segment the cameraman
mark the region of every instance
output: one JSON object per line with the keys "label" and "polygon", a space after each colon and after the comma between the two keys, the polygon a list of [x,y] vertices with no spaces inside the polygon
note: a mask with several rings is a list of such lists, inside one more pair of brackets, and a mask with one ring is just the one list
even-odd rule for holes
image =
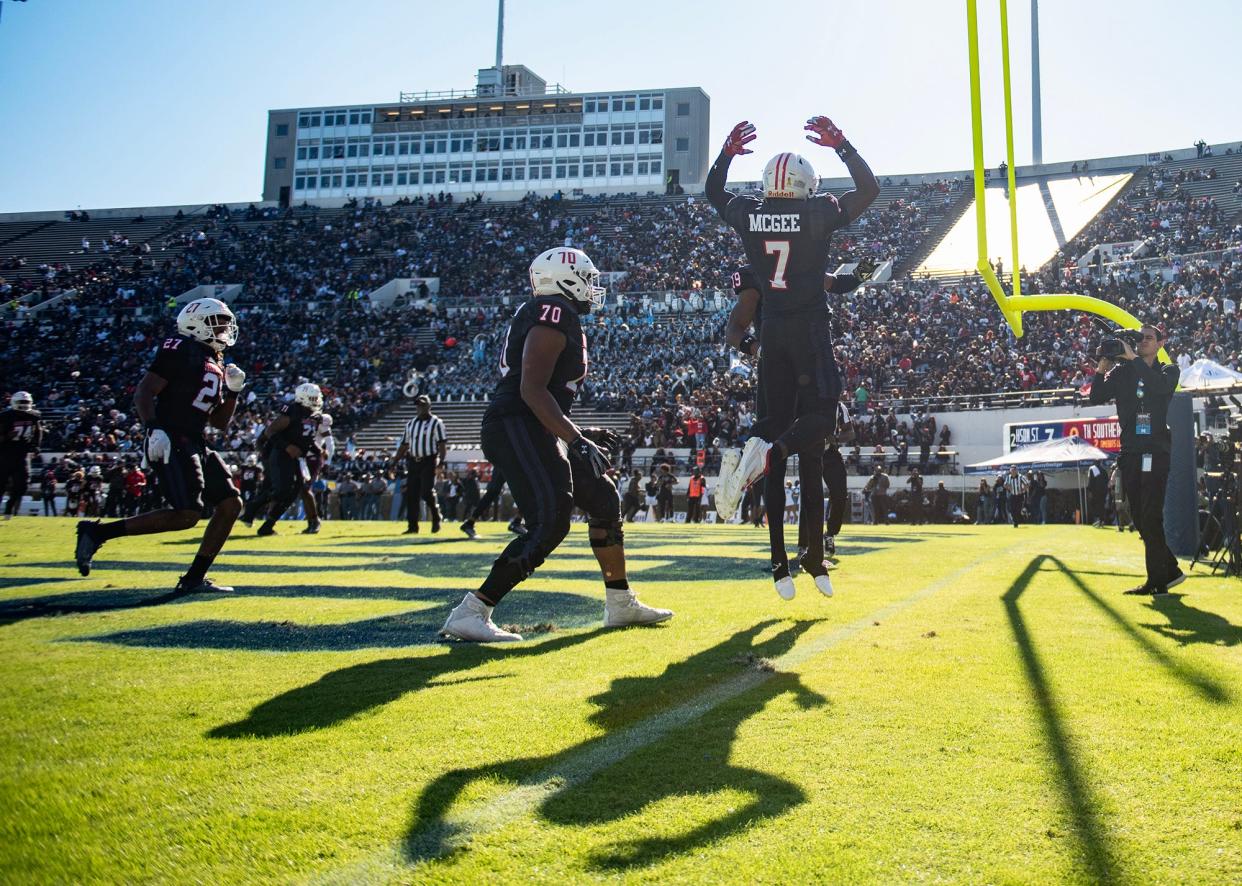
{"label": "cameraman", "polygon": [[[1165,340],[1164,332],[1151,325],[1144,325],[1140,332],[1121,336],[1122,351],[1114,359],[1102,354],[1109,353],[1102,348],[1090,395],[1092,405],[1115,401],[1121,430],[1121,448],[1119,463],[1125,495],[1144,543],[1147,582],[1124,593],[1162,595],[1186,578],[1166,542],[1163,523],[1163,510],[1170,465],[1171,434],[1167,425],[1167,412],[1179,379],[1177,365],[1158,364],[1155,359]],[[1129,336],[1138,344],[1136,352]]]}

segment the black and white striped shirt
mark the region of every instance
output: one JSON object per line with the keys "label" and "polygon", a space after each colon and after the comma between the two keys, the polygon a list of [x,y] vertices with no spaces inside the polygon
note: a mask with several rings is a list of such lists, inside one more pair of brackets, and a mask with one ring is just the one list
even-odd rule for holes
{"label": "black and white striped shirt", "polygon": [[1024,494],[1027,490],[1029,483],[1026,477],[1021,474],[1006,474],[1004,484],[1009,495],[1016,496]]}
{"label": "black and white striped shirt", "polygon": [[442,420],[433,414],[423,417],[416,416],[407,423],[402,441],[408,448],[409,457],[422,458],[438,454],[438,444],[447,440]]}

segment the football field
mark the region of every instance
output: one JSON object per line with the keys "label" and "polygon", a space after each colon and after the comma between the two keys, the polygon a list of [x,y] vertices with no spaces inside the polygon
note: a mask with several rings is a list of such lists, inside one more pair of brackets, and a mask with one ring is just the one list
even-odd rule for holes
{"label": "football field", "polygon": [[677,617],[660,627],[602,631],[603,588],[581,524],[541,570],[497,608],[496,622],[527,634],[524,644],[485,647],[439,642],[435,633],[463,592],[476,586],[508,535],[501,524],[483,524],[475,542],[450,525],[438,536],[401,537],[398,523],[326,523],[320,536],[300,536],[300,522],[265,540],[239,526],[211,574],[237,593],[171,598],[168,593],[196,550],[197,532],[113,541],[100,551],[89,579],[72,568],[73,520],[17,518],[0,527],[0,882],[589,882],[1235,882],[1242,880],[1242,581],[1193,575],[1165,601],[1120,594],[1142,579],[1138,537],[1082,527],[846,527],[832,600],[801,576],[795,601],[779,600],[766,573],[766,532],[744,526],[628,525],[631,583],[645,602],[675,609]]}

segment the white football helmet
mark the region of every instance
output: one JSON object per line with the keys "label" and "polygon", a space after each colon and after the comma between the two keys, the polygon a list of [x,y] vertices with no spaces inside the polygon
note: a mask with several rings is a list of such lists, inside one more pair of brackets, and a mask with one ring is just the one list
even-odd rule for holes
{"label": "white football helmet", "polygon": [[246,466],[256,466],[258,463],[258,456],[254,453],[250,453],[246,458]]}
{"label": "white football helmet", "polygon": [[295,390],[295,402],[311,410],[312,413],[317,413],[322,409],[323,401],[322,393],[319,385],[307,382],[299,385]]}
{"label": "white football helmet", "polygon": [[811,164],[803,157],[797,154],[785,152],[777,155],[767,162],[763,173],[764,197],[771,198],[806,199],[814,194],[818,186],[818,178]]}
{"label": "white football helmet", "polygon": [[606,289],[597,285],[600,273],[586,253],[578,249],[569,247],[558,247],[543,252],[531,263],[530,270],[531,283],[534,295],[561,295],[578,304],[598,307],[603,305]]}
{"label": "white football helmet", "polygon": [[333,426],[333,420],[331,415],[327,413],[322,413],[320,417],[320,428],[322,432],[327,432]]}
{"label": "white football helmet", "polygon": [[24,391],[17,391],[11,397],[10,404],[11,408],[18,411],[27,412],[33,411],[34,403],[32,395],[28,392]]}
{"label": "white football helmet", "polygon": [[223,302],[213,298],[202,298],[187,303],[182,309],[177,318],[178,331],[183,335],[201,342],[220,352],[236,343],[238,335],[238,328],[235,316]]}

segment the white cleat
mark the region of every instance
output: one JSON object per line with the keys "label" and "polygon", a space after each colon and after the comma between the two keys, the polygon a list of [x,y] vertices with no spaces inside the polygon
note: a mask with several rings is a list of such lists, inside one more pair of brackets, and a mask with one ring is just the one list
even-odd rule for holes
{"label": "white cleat", "polygon": [[483,643],[496,642],[514,642],[523,640],[522,635],[502,630],[490,620],[493,607],[487,605],[471,593],[467,593],[460,604],[453,609],[440,632],[441,636],[455,638],[466,641]]}
{"label": "white cleat", "polygon": [[747,442],[736,470],[732,476],[731,481],[740,484],[740,489],[745,490],[766,474],[768,466],[768,457],[773,445],[759,437],[752,436]]}
{"label": "white cleat", "polygon": [[817,590],[826,597],[831,598],[834,594],[831,580],[829,575],[825,574],[814,577],[814,582]]}
{"label": "white cleat", "polygon": [[784,600],[789,601],[795,598],[796,590],[796,586],[792,577],[787,576],[775,581],[775,588],[779,596]]}
{"label": "white cleat", "polygon": [[605,616],[604,626],[607,628],[656,624],[672,618],[674,613],[670,610],[647,606],[639,601],[632,590],[606,589]]}
{"label": "white cleat", "polygon": [[741,450],[735,449],[730,449],[723,452],[715,499],[716,510],[721,520],[726,522],[733,518],[740,503],[740,486],[735,490],[732,484],[732,478],[735,473],[741,457]]}

